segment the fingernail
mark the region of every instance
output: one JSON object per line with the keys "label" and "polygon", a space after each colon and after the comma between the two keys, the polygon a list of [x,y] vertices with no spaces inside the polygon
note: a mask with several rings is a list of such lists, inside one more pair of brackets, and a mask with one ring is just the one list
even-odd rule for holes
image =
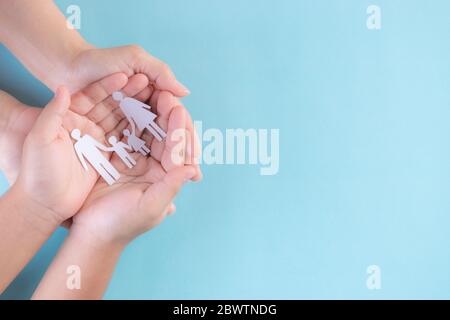
{"label": "fingernail", "polygon": [[182,89],[186,95],[192,94],[191,93],[191,91],[185,86],[183,84],[179,82],[179,84]]}
{"label": "fingernail", "polygon": [[186,173],[185,176],[185,182],[186,182],[192,179],[196,173],[196,170],[195,169],[191,167]]}
{"label": "fingernail", "polygon": [[200,168],[198,167],[196,171],[197,178],[196,181],[201,181],[203,178],[203,174]]}
{"label": "fingernail", "polygon": [[53,99],[55,101],[62,101],[64,98],[66,94],[66,90],[68,90],[63,86],[59,86],[56,90],[54,94]]}
{"label": "fingernail", "polygon": [[64,89],[64,87],[62,86],[58,86],[54,94],[54,98],[58,98],[57,97],[61,96]]}

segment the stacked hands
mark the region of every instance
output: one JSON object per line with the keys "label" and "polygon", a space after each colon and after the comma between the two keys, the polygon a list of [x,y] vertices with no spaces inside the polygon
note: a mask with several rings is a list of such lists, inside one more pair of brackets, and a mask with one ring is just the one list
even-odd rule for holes
{"label": "stacked hands", "polygon": [[[45,0],[38,3],[19,0],[0,3],[0,39],[35,76],[55,92],[53,99],[42,109],[25,105],[0,90],[0,168],[12,186],[0,200],[0,293],[6,288],[60,224],[69,228],[69,234],[34,294],[35,299],[94,299],[102,297],[121,252],[130,241],[159,224],[165,217],[175,211],[174,198],[187,181],[198,181],[203,177],[198,164],[199,143],[189,113],[178,99],[190,93],[175,77],[168,66],[135,45],[108,49],[97,49],[86,43],[76,31],[65,29],[65,19],[50,0]],[[105,147],[101,154],[117,171],[116,181],[105,181],[88,161],[83,161],[76,144],[83,136],[89,136]],[[124,97],[131,97],[149,106],[155,118],[151,129],[142,131],[123,111],[120,100]],[[37,26],[31,22],[29,11],[46,11],[46,22]],[[69,284],[67,270],[74,265],[80,270],[80,278],[73,287]],[[48,30],[58,30],[48,38]]]}
{"label": "stacked hands", "polygon": [[[42,110],[26,106],[10,96],[3,94],[0,104],[9,112],[9,121],[2,123],[0,141],[3,168],[12,186],[5,196],[6,203],[20,204],[19,212],[25,220],[41,232],[49,234],[60,224],[70,228],[69,237],[100,246],[123,248],[134,238],[156,226],[168,215],[176,211],[173,201],[183,184],[190,180],[199,181],[202,175],[196,160],[197,140],[190,116],[177,97],[168,91],[158,89],[144,74],[136,74],[129,77],[123,73],[115,73],[89,85],[71,96],[67,88],[63,86],[58,88],[52,101]],[[136,152],[131,154],[134,164],[129,168],[116,153],[102,152],[120,174],[120,178],[111,186],[90,167],[86,172],[74,149],[73,132],[78,131],[89,135],[102,144],[109,145],[118,136],[124,145],[129,138],[130,132],[135,132],[134,124],[129,122],[111,95],[117,90],[151,106],[152,111],[157,113],[156,123],[168,134],[161,142],[147,131],[136,133],[150,148],[149,152]]]}
{"label": "stacked hands", "polygon": [[[30,215],[38,215],[38,219],[55,227],[62,224],[71,225],[71,230],[86,237],[93,237],[99,241],[109,241],[124,245],[140,234],[160,223],[165,216],[175,211],[173,200],[185,181],[201,179],[201,173],[195,159],[195,145],[187,137],[195,137],[191,121],[186,110],[171,92],[154,89],[145,75],[137,74],[128,78],[124,73],[116,73],[91,84],[71,96],[65,87],[58,88],[52,101],[41,111],[21,104],[13,98],[5,95],[2,104],[17,109],[17,114],[3,129],[1,146],[18,151],[14,154],[2,149],[3,156],[10,154],[10,158],[2,158],[10,181],[13,185],[7,195]],[[148,157],[139,152],[131,154],[136,163],[131,169],[123,163],[117,154],[103,152],[105,156],[120,173],[120,179],[111,187],[92,169],[85,171],[76,154],[70,133],[77,129],[107,146],[110,137],[120,137],[125,143],[128,139],[122,133],[132,127],[110,94],[118,90],[143,102],[147,101],[158,114],[157,124],[167,132],[166,139],[159,141],[147,131],[139,134],[151,150]]]}

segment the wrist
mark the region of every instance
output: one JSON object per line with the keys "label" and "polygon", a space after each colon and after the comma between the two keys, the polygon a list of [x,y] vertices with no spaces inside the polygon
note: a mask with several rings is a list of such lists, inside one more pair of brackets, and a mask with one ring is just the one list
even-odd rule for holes
{"label": "wrist", "polygon": [[64,47],[65,57],[62,62],[57,72],[48,72],[44,74],[42,79],[39,79],[43,82],[46,83],[49,88],[54,92],[58,86],[64,85],[70,88],[72,87],[73,75],[76,71],[74,68],[75,63],[79,56],[84,52],[95,48],[94,46],[87,42],[80,36],[75,39],[71,39],[66,43]]}
{"label": "wrist", "polygon": [[2,198],[2,211],[9,212],[9,214],[34,230],[47,236],[52,234],[62,222],[54,212],[34,201],[15,185],[13,185]]}
{"label": "wrist", "polygon": [[104,237],[87,226],[73,223],[70,229],[69,233],[69,237],[75,241],[80,243],[84,246],[89,248],[94,251],[103,252],[108,252],[112,255],[117,255],[118,257],[128,244],[127,242],[118,241],[112,238]]}

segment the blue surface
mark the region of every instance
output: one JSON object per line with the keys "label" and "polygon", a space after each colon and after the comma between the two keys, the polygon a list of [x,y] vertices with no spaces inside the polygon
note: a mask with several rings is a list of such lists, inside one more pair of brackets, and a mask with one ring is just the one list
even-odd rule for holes
{"label": "blue surface", "polygon": [[[77,3],[83,12],[81,32],[86,39],[101,47],[137,43],[172,66],[180,80],[188,85],[193,94],[185,101],[195,119],[203,121],[203,128],[280,128],[280,172],[274,176],[260,176],[257,166],[203,166],[205,178],[201,184],[188,186],[177,200],[178,212],[158,228],[134,241],[123,254],[105,298],[358,298],[369,299],[392,298],[450,298],[450,154],[449,150],[450,122],[450,27],[448,17],[450,2],[446,0],[424,1],[353,0],[215,1],[200,0],[182,1],[82,1],[57,1],[62,9]],[[4,49],[0,49],[0,87],[31,103],[44,104],[50,93],[26,72]],[[3,298],[28,298],[65,233],[59,230],[5,294]],[[372,32],[366,28],[366,8],[371,4],[380,5],[382,14],[382,30]],[[374,263],[382,269],[382,290],[368,290],[366,268]],[[7,184],[2,181],[1,190],[7,190]]]}

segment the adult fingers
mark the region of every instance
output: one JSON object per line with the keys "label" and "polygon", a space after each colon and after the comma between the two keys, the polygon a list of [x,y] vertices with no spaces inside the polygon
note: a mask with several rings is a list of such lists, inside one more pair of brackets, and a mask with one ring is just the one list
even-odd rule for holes
{"label": "adult fingers", "polygon": [[62,86],[57,89],[54,97],[47,105],[42,111],[36,121],[35,125],[31,131],[32,135],[36,135],[41,143],[48,143],[52,141],[56,138],[62,127],[64,117],[69,109],[70,103],[70,94],[67,88]]}
{"label": "adult fingers", "polygon": [[172,92],[175,96],[182,97],[188,95],[190,92],[185,86],[178,81],[169,66],[158,59],[152,56],[139,46],[132,46],[128,48],[132,50],[133,69],[137,72],[141,72],[147,75],[147,76],[157,89],[168,91]]}

